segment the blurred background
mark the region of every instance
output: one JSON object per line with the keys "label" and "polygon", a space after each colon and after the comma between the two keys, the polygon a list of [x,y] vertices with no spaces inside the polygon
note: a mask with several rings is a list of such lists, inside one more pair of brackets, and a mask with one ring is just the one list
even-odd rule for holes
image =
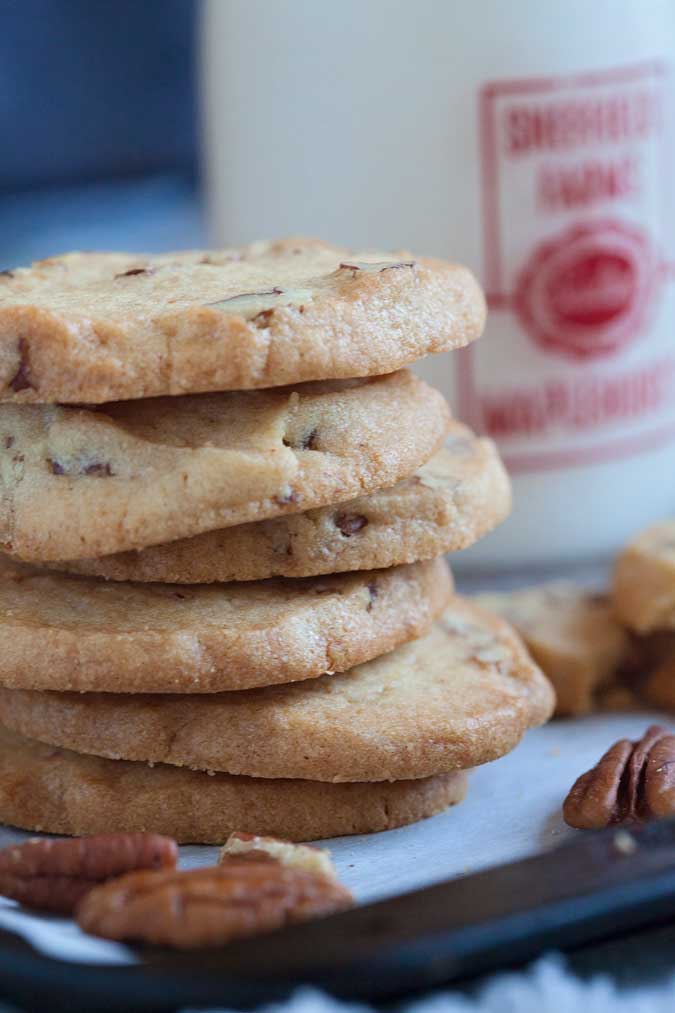
{"label": "blurred background", "polygon": [[0,38],[0,130],[4,139],[0,161],[0,269],[68,249],[108,248],[155,249],[198,245],[205,242],[197,186],[197,103],[194,68],[197,3],[192,0],[25,0],[3,4]]}
{"label": "blurred background", "polygon": [[637,529],[675,510],[675,232],[673,220],[675,2],[669,0],[471,0],[340,0],[25,0],[3,4],[0,43],[0,270],[71,249],[161,250],[237,243],[295,233],[314,235],[358,248],[401,249],[460,260],[474,270],[488,292],[489,320],[484,338],[469,349],[419,364],[418,370],[444,392],[457,416],[496,441],[514,480],[515,510],[501,529],[459,559],[472,567],[543,565],[608,557]]}

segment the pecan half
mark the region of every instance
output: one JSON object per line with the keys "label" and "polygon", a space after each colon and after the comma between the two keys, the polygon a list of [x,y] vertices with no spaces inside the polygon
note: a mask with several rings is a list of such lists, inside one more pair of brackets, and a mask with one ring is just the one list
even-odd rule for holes
{"label": "pecan half", "polygon": [[563,815],[567,825],[582,829],[595,829],[614,824],[642,822],[675,814],[675,736],[661,726],[655,725],[649,727],[641,739],[635,743],[625,739],[617,742],[604,754],[596,766],[578,778],[564,802]]}
{"label": "pecan half", "polygon": [[347,908],[353,903],[347,888],[330,880],[258,855],[257,859],[233,857],[218,866],[185,871],[134,872],[96,888],[86,895],[77,910],[77,921],[84,931],[109,939],[151,943],[183,949],[216,946]]}
{"label": "pecan half", "polygon": [[94,887],[109,879],[140,869],[169,869],[175,867],[179,849],[172,839],[153,834],[129,833],[104,835],[70,839],[31,839],[22,844],[0,850],[0,893],[26,906],[52,912],[67,914],[72,913],[79,901]]}

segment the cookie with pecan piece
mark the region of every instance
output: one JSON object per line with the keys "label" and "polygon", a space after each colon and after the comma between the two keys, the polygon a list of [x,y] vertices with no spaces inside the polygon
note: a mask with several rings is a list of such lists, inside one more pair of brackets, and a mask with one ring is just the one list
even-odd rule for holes
{"label": "cookie with pecan piece", "polygon": [[9,554],[30,561],[89,558],[158,544],[222,528],[334,504],[396,484],[426,462],[441,445],[449,427],[449,411],[441,395],[407,371],[373,379],[329,382],[275,390],[199,395],[109,404],[99,410],[50,406],[0,404],[0,542]]}
{"label": "cookie with pecan piece", "polygon": [[392,566],[432,557],[469,546],[503,520],[510,508],[510,484],[493,442],[475,437],[466,426],[452,421],[447,444],[413,475],[392,487],[337,505],[219,530],[140,550],[100,558],[49,564],[52,568],[117,580],[163,581],[183,583],[260,579],[278,576],[297,577]]}
{"label": "cookie with pecan piece", "polygon": [[553,691],[509,625],[456,596],[428,635],[349,671],[292,685],[210,696],[138,696],[0,691],[0,720],[11,729],[52,744],[107,757],[156,762],[263,778],[299,778],[326,782],[381,781],[426,777],[474,766],[495,759],[515,747],[527,729],[545,721],[553,708]]}
{"label": "cookie with pecan piece", "polygon": [[172,837],[180,843],[222,844],[233,831],[305,841],[386,830],[427,818],[462,800],[466,791],[466,774],[462,772],[425,779],[377,783],[326,784],[307,780],[267,780],[199,772],[163,765],[154,766],[82,755],[31,741],[0,727],[0,822],[35,831],[71,835],[148,831]]}
{"label": "cookie with pecan piece", "polygon": [[479,336],[484,325],[485,307],[482,293],[473,275],[460,265],[402,254],[352,251],[315,240],[297,238],[217,251],[184,251],[159,255],[118,253],[70,253],[7,272],[0,280],[0,400],[21,402],[90,403],[211,391],[262,388],[311,380],[347,378],[389,373],[427,354],[462,346]]}
{"label": "cookie with pecan piece", "polygon": [[309,679],[361,663],[427,631],[450,597],[451,579],[443,558],[395,568],[296,580],[272,580],[239,584],[187,585],[106,583],[98,580],[43,572],[27,566],[6,565],[4,574],[0,571],[0,685],[38,689],[140,693],[209,693]]}

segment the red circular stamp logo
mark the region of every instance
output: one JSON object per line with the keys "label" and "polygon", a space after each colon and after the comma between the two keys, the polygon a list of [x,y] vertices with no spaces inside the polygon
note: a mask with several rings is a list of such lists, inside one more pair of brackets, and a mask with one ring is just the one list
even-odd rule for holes
{"label": "red circular stamp logo", "polygon": [[618,221],[604,220],[574,226],[538,246],[529,258],[518,279],[514,299],[515,311],[529,334],[539,345],[549,350],[578,358],[587,358],[611,355],[640,334],[653,302],[660,275],[658,258],[648,238],[641,230]]}

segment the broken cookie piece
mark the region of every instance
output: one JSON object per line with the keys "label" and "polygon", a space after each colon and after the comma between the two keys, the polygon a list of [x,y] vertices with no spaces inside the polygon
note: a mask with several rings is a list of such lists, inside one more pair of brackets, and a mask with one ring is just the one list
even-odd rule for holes
{"label": "broken cookie piece", "polygon": [[635,650],[630,637],[615,617],[608,596],[570,583],[557,582],[502,593],[481,595],[478,600],[487,608],[507,619],[519,632],[532,656],[553,684],[557,695],[556,716],[568,716],[586,713],[594,709],[594,698],[597,692],[612,683],[617,674],[633,666]]}

